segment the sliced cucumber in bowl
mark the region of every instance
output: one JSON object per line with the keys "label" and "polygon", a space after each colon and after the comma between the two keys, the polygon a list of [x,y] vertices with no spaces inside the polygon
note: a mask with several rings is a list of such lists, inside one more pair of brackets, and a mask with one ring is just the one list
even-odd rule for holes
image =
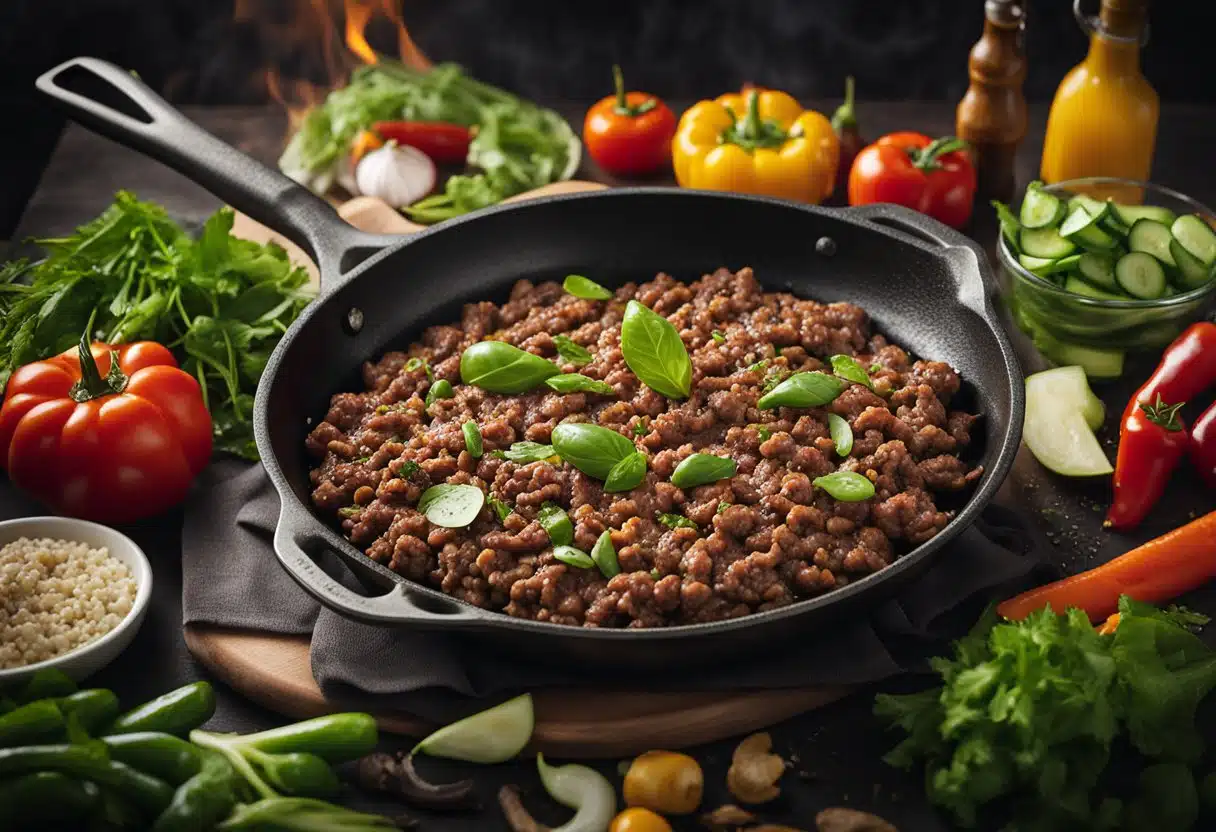
{"label": "sliced cucumber in bowl", "polygon": [[1103,403],[1090,389],[1084,368],[1078,366],[1064,366],[1034,374],[1026,379],[1026,412],[1022,439],[1038,461],[1053,472],[1070,477],[1089,477],[1110,474],[1113,469],[1094,433],[1103,422],[1105,411]]}

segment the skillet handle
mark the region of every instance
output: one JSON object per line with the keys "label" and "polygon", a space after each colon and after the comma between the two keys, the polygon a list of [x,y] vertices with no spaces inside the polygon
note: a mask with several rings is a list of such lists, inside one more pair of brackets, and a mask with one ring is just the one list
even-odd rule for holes
{"label": "skillet handle", "polygon": [[[323,605],[348,618],[372,624],[452,630],[466,629],[481,623],[486,614],[471,606],[448,597],[437,598],[422,592],[404,579],[387,593],[377,596],[363,596],[351,590],[329,575],[305,550],[306,535],[293,531],[292,519],[288,510],[283,510],[276,528],[273,543],[276,555],[288,574],[305,590]],[[315,538],[315,546],[325,546],[320,538]]]}
{"label": "skillet handle", "polygon": [[401,236],[364,234],[343,221],[329,204],[282,174],[261,164],[193,123],[132,74],[111,63],[95,58],[75,57],[47,71],[36,80],[37,89],[55,99],[78,122],[96,132],[143,153],[184,174],[224,201],[304,247],[318,265],[324,286],[378,250],[401,240]]}
{"label": "skillet handle", "polygon": [[981,314],[992,314],[991,300],[999,295],[1000,288],[990,266],[987,255],[979,244],[964,234],[926,215],[903,206],[887,203],[877,203],[868,205],[845,208],[848,214],[865,222],[898,232],[903,237],[925,249],[936,252],[957,262],[960,267],[959,300]]}

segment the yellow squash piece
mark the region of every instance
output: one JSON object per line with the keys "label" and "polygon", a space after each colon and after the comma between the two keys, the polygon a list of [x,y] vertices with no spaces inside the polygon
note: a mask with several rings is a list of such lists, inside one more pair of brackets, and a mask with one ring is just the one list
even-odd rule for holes
{"label": "yellow squash piece", "polygon": [[745,94],[733,93],[696,103],[682,115],[673,142],[673,165],[678,183],[684,187],[764,195],[817,204],[829,196],[834,186],[839,156],[839,141],[828,119],[818,112],[803,109],[791,95],[775,90],[752,90]]}

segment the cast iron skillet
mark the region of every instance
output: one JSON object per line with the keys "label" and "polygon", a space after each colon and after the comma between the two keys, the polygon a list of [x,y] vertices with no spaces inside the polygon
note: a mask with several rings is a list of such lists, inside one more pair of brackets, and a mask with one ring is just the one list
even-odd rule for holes
{"label": "cast iron skillet", "polygon": [[[346,225],[324,201],[201,130],[118,66],[80,57],[47,72],[36,83],[86,126],[150,155],[187,175],[225,201],[304,246],[321,266],[322,293],[285,335],[270,360],[258,390],[255,416],[257,447],[283,505],[273,545],[288,574],[323,604],[352,619],[407,628],[466,634],[480,644],[600,668],[669,668],[781,645],[785,639],[813,636],[831,616],[868,607],[932,563],[945,545],[965,531],[995,494],[1018,449],[1024,402],[1020,370],[990,301],[996,286],[982,249],[955,231],[910,210],[885,205],[843,210],[804,206],[777,200],[674,189],[632,188],[548,198],[485,210],[406,238],[366,235]],[[886,568],[834,592],[771,611],[715,623],[642,630],[587,629],[518,619],[480,609],[403,578],[365,557],[309,509],[309,462],[303,449],[306,435],[335,392],[361,389],[360,363],[415,340],[426,326],[459,320],[462,303],[503,299],[517,278],[545,279],[577,272],[609,285],[650,278],[661,270],[688,281],[724,265],[733,269],[750,265],[765,286],[825,301],[852,301],[869,311],[879,329],[915,354],[953,364],[965,380],[961,403],[983,413],[973,448],[986,470],[974,493],[943,532]],[[337,553],[371,595],[355,593],[318,564],[328,551]]]}

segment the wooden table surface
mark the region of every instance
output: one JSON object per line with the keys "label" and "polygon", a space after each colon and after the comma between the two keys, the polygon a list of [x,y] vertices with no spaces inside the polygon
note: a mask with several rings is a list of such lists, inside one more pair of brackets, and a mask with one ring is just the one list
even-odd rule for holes
{"label": "wooden table surface", "polygon": [[[923,801],[921,779],[896,772],[879,761],[894,739],[870,718],[871,696],[861,693],[835,705],[781,723],[772,730],[778,751],[796,757],[803,776],[786,776],[783,796],[765,818],[810,829],[814,812],[829,805],[849,805],[878,812],[906,832],[949,828]],[[203,220],[219,202],[183,177],[138,154],[72,126],[65,133],[13,238],[60,235],[101,212],[120,188],[160,203],[182,220]],[[154,561],[157,585],[148,618],[132,647],[93,682],[114,689],[124,701],[139,701],[202,676],[181,639],[180,513],[173,514],[130,530]],[[1042,512],[1035,536],[1051,543],[1051,558],[1064,568],[1075,569],[1110,558],[1138,539],[1104,536],[1099,529],[1101,491],[1044,478],[1038,465],[1023,452],[1001,498]],[[1216,108],[1163,106],[1153,180],[1185,192],[1210,205],[1216,205],[1216,170],[1209,151],[1216,141]],[[286,120],[273,109],[190,109],[187,114],[216,135],[264,161],[273,162],[281,146]],[[937,102],[864,103],[858,108],[865,135],[872,138],[897,129],[914,129],[935,135],[953,132],[953,105]],[[515,782],[537,791],[535,769],[521,762],[477,771],[477,790],[488,811],[474,817],[424,817],[423,830],[475,830],[506,829],[492,798],[501,783]],[[1165,508],[1138,538],[1148,537],[1216,505],[1212,497],[1184,476],[1165,499]],[[221,689],[212,729],[248,732],[278,724],[282,720]],[[735,740],[695,749],[692,753],[706,765],[708,809],[726,801],[723,778]],[[1046,107],[1032,106],[1030,132],[1017,158],[1021,184],[1036,176]],[[36,513],[37,509],[5,483],[0,484],[0,519]],[[973,237],[989,245],[995,233],[989,209],[977,205]],[[543,822],[561,823],[568,815],[536,799],[528,801]],[[469,768],[427,763],[426,772],[438,778],[470,775]],[[1208,592],[1188,602],[1210,613],[1216,612],[1216,595]],[[1131,381],[1107,389],[1107,401],[1125,401]],[[610,181],[586,163],[579,177]],[[575,125],[581,122],[581,109],[560,107]],[[617,761],[605,761],[600,768],[611,777]],[[822,102],[819,108],[829,112],[836,102]]]}

